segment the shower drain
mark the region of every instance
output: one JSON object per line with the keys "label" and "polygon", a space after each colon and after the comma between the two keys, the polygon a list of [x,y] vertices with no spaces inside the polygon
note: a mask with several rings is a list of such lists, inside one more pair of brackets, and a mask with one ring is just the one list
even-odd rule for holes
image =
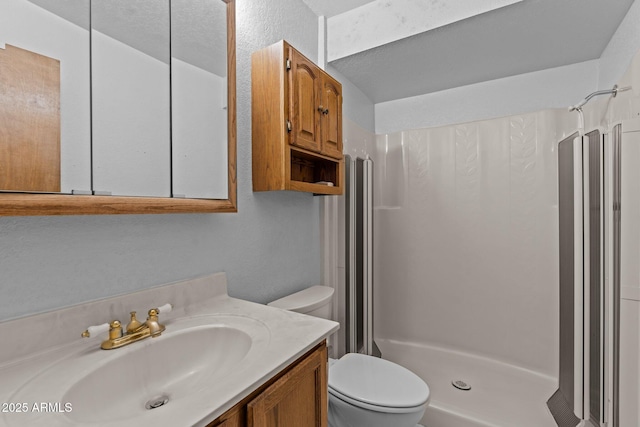
{"label": "shower drain", "polygon": [[158,408],[159,407],[164,406],[167,402],[168,404],[169,399],[167,395],[161,395],[156,397],[155,397],[147,401],[145,405],[145,408],[149,410]]}
{"label": "shower drain", "polygon": [[461,380],[454,380],[453,382],[452,380],[452,385],[456,388],[465,391],[471,390],[471,385],[470,385],[465,382]]}

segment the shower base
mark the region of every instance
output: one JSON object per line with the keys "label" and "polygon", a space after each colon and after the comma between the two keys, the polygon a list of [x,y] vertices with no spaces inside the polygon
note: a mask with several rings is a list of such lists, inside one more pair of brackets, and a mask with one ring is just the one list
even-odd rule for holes
{"label": "shower base", "polygon": [[[388,340],[376,340],[384,358],[390,360],[408,368],[427,382],[431,391],[429,405],[421,422],[426,427],[556,427],[555,423],[546,406],[546,401],[557,389],[557,379],[495,360],[439,347]],[[463,390],[452,385],[453,381],[462,381],[472,388]]]}

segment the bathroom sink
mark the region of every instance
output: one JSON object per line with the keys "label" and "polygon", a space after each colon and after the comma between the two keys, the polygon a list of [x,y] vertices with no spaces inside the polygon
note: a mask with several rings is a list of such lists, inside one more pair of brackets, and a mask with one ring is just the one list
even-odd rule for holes
{"label": "bathroom sink", "polygon": [[92,371],[73,385],[62,398],[62,402],[72,402],[74,410],[68,414],[71,419],[82,422],[96,422],[113,420],[114,416],[131,419],[137,412],[162,406],[167,399],[176,400],[189,395],[195,389],[211,377],[215,380],[228,373],[240,363],[251,347],[251,338],[247,333],[229,326],[214,325],[195,327],[138,343],[131,344],[132,351],[110,360]]}
{"label": "bathroom sink", "polygon": [[99,340],[95,340],[92,348],[83,350],[53,365],[32,379],[14,394],[15,401],[60,402],[60,406],[71,403],[71,410],[65,411],[61,425],[69,425],[90,423],[100,425],[116,425],[123,422],[130,423],[139,418],[137,425],[147,425],[148,417],[151,413],[158,414],[171,408],[178,409],[203,391],[220,385],[228,377],[240,373],[269,341],[269,330],[262,322],[248,317],[228,315],[210,315],[166,323],[167,330],[159,337],[146,339],[115,350],[99,350]]}

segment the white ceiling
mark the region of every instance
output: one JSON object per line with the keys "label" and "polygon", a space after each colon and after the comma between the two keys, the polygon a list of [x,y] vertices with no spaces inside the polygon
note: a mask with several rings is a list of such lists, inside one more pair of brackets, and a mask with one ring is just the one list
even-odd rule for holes
{"label": "white ceiling", "polygon": [[[599,58],[634,0],[524,0],[523,2],[489,12],[333,61],[331,65],[357,86],[375,103],[408,97],[520,74],[582,62]],[[371,2],[363,0],[302,0],[318,15],[333,16]]]}

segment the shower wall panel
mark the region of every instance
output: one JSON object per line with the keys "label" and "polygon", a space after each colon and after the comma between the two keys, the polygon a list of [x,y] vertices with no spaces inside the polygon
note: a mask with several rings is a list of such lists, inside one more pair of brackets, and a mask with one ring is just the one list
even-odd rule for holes
{"label": "shower wall panel", "polygon": [[379,136],[375,158],[377,184],[375,221],[376,337],[442,346],[487,356],[553,376],[557,375],[558,329],[558,253],[556,121],[557,109],[542,112],[484,121]]}
{"label": "shower wall panel", "polygon": [[640,400],[640,264],[640,174],[638,166],[640,162],[640,119],[623,122],[619,148],[619,172],[620,181],[619,216],[614,221],[619,220],[619,263],[613,267],[618,269],[620,310],[619,352],[620,358],[618,366],[619,405],[614,416],[618,418],[615,427],[635,426],[640,425],[640,408],[638,404]]}

